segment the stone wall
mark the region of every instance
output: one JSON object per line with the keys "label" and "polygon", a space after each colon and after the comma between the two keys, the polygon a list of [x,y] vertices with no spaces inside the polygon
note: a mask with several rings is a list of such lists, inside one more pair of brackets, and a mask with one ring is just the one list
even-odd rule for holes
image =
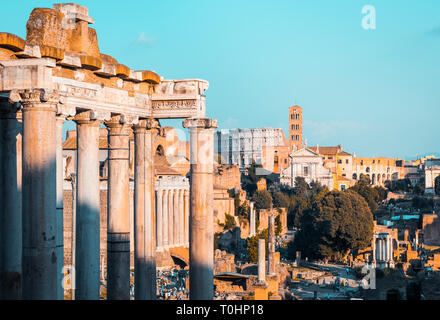
{"label": "stone wall", "polygon": [[214,188],[220,188],[229,190],[236,188],[240,188],[241,184],[241,176],[238,165],[217,165],[214,169],[214,173],[213,178]]}
{"label": "stone wall", "polygon": [[423,217],[422,227],[424,240],[424,244],[429,245],[440,245],[440,218],[438,215],[434,214],[424,214]]}

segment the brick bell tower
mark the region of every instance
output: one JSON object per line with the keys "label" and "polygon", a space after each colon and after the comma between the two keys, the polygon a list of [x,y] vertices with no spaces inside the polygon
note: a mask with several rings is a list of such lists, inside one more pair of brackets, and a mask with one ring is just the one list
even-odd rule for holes
{"label": "brick bell tower", "polygon": [[289,107],[289,136],[288,141],[289,139],[290,152],[301,149],[303,146],[303,111],[301,107],[297,105]]}

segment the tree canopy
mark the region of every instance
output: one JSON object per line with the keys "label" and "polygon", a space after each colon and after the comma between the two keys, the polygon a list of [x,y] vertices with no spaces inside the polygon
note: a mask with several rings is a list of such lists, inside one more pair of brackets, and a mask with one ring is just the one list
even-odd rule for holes
{"label": "tree canopy", "polygon": [[[367,202],[370,209],[373,213],[377,210],[378,206],[379,201],[380,202],[384,195],[381,189],[371,187],[365,180],[360,180],[352,187],[348,189],[357,193],[363,197]],[[381,190],[381,192],[379,195],[379,190]]]}
{"label": "tree canopy", "polygon": [[268,209],[271,207],[272,201],[272,197],[269,191],[265,190],[259,190],[254,193],[252,198],[255,203],[256,210],[257,209]]}
{"label": "tree canopy", "polygon": [[434,190],[436,195],[440,195],[440,176],[437,176],[434,181]]}
{"label": "tree canopy", "polygon": [[296,233],[293,245],[294,251],[301,251],[302,255],[310,258],[341,257],[348,253],[351,250],[357,250],[367,247],[371,242],[374,226],[371,211],[367,203],[364,198],[355,192],[351,191],[341,192],[337,191],[333,191],[312,200],[311,209],[306,210],[301,218],[301,225],[300,230]]}

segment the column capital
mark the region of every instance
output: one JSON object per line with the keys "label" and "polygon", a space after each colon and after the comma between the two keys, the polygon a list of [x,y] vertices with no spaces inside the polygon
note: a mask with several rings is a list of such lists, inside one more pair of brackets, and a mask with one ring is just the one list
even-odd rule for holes
{"label": "column capital", "polygon": [[43,103],[54,104],[62,103],[63,99],[58,92],[44,89],[33,89],[29,90],[28,89],[24,90],[12,90],[9,95],[9,101],[12,103],[19,102],[26,106],[26,105]]}
{"label": "column capital", "polygon": [[85,111],[77,113],[72,119],[74,121],[78,123],[78,124],[89,123],[95,122],[99,124],[104,121],[108,120],[112,117],[111,116],[110,112],[99,112],[91,110],[87,110],[89,111]]}
{"label": "column capital", "polygon": [[214,129],[218,127],[218,122],[216,119],[204,118],[187,118],[189,119],[184,119],[182,124],[184,128],[193,128],[210,129]]}
{"label": "column capital", "polygon": [[159,128],[159,122],[157,119],[151,118],[148,118],[144,119],[139,119],[138,122],[134,123],[132,127],[134,131],[135,130],[151,130]]}
{"label": "column capital", "polygon": [[104,121],[105,125],[109,128],[127,126],[131,126],[138,123],[139,122],[139,118],[138,117],[133,115],[128,115],[120,114],[118,115],[114,115],[109,118],[109,119]]}
{"label": "column capital", "polygon": [[56,114],[57,118],[62,118],[64,119],[69,118],[75,116],[76,112],[76,108],[71,106],[65,105],[61,103],[58,103],[57,106]]}

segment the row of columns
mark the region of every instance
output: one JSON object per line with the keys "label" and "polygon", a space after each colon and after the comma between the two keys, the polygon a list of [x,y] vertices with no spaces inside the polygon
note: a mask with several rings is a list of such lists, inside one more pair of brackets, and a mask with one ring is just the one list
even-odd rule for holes
{"label": "row of columns", "polygon": [[156,191],[156,219],[157,249],[161,251],[162,250],[177,246],[189,246],[189,190],[173,188],[163,189],[161,188]]}
{"label": "row of columns", "polygon": [[[66,116],[60,113],[60,98],[58,93],[37,89],[10,93],[9,100],[1,99],[0,104],[0,137],[1,147],[0,168],[2,176],[0,183],[1,214],[0,235],[0,297],[12,299],[63,299],[63,255],[62,184],[62,125]],[[99,177],[99,126],[103,121],[108,129],[108,190],[107,205],[108,211],[107,252],[107,299],[129,299],[130,287],[129,135],[132,125],[122,114],[103,119],[92,110],[77,113],[73,119],[77,124],[77,171],[75,277],[76,281],[75,299],[99,299],[100,250],[99,227],[100,204]],[[213,299],[213,221],[212,201],[213,130],[217,127],[216,121],[211,119],[185,119],[183,125],[190,130],[191,158],[191,179],[189,200],[190,284],[190,299]],[[156,247],[152,148],[153,144],[151,131],[157,124],[152,118],[139,121],[133,128],[135,135],[135,217],[134,221],[135,261],[135,299],[154,299],[156,289],[154,252]],[[21,102],[22,122],[19,118],[16,102]]]}
{"label": "row of columns", "polygon": [[374,262],[385,263],[394,261],[393,260],[393,239],[387,234],[383,236],[379,235],[374,237],[373,242],[373,254]]}

